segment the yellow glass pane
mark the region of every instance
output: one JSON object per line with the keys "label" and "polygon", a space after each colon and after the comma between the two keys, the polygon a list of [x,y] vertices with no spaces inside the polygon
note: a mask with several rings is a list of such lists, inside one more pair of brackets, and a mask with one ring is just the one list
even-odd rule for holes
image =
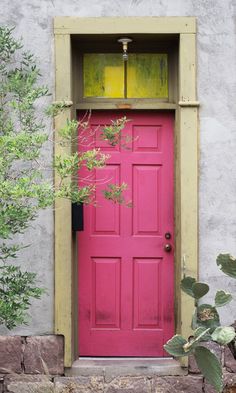
{"label": "yellow glass pane", "polygon": [[124,98],[124,66],[121,54],[97,54],[84,54],[83,59],[83,68],[84,94],[83,94],[85,98],[93,97],[110,98]]}
{"label": "yellow glass pane", "polygon": [[127,98],[168,98],[168,58],[167,54],[129,54],[127,65]]}

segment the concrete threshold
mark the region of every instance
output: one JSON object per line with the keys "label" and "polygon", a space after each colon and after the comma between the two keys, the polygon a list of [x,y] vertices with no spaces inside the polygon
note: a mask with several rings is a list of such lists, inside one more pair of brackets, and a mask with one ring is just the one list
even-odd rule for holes
{"label": "concrete threshold", "polygon": [[187,368],[182,368],[179,362],[172,358],[91,358],[85,357],[87,358],[80,358],[74,362],[71,368],[66,369],[65,375],[70,377],[83,376],[103,376],[107,382],[111,381],[114,377],[123,376],[180,376],[187,375]]}

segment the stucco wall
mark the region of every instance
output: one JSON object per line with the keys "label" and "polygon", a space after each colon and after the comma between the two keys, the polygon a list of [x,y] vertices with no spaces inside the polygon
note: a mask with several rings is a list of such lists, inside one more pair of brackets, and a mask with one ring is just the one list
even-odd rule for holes
{"label": "stucco wall", "polygon": [[[200,136],[199,199],[200,278],[211,283],[213,289],[224,287],[236,292],[236,282],[221,275],[215,264],[216,254],[222,251],[229,251],[236,256],[236,104],[236,0],[167,0],[10,0],[2,0],[0,23],[16,27],[16,34],[23,37],[26,47],[36,53],[40,61],[44,82],[54,91],[53,22],[54,16],[150,16],[196,16],[198,20],[198,97],[201,104],[200,111]],[[43,212],[27,233],[26,241],[32,244],[31,248],[26,250],[22,258],[22,264],[31,270],[38,271],[41,280],[48,290],[48,294],[32,306],[32,320],[29,326],[17,329],[13,333],[24,334],[22,335],[53,332],[53,215],[51,209]],[[235,303],[231,304],[230,311],[223,312],[225,324],[236,318]],[[53,150],[48,146],[45,153],[46,160],[50,162]],[[1,334],[7,333],[4,329],[0,329]]]}

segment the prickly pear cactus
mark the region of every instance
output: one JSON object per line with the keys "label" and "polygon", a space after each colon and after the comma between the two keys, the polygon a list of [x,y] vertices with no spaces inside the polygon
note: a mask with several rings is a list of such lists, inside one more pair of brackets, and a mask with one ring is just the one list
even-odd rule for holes
{"label": "prickly pear cactus", "polygon": [[[181,282],[181,290],[194,299],[195,311],[192,320],[191,326],[193,330],[193,335],[187,340],[180,335],[176,335],[169,340],[164,346],[165,350],[171,355],[175,357],[189,356],[191,354],[195,357],[198,367],[206,379],[215,389],[219,393],[223,391],[223,375],[221,365],[215,355],[207,348],[200,344],[205,341],[214,341],[221,345],[227,345],[235,348],[235,327],[220,326],[220,319],[217,308],[227,305],[232,299],[232,295],[224,290],[218,290],[215,295],[214,304],[199,304],[199,300],[209,292],[209,285],[201,282],[197,282],[195,278],[191,277],[184,277]],[[229,254],[220,254],[217,258],[217,264],[224,273],[231,277],[236,278],[236,259]]]}
{"label": "prickly pear cactus", "polygon": [[229,254],[219,254],[219,255],[217,258],[217,264],[224,273],[229,276],[236,279],[236,259],[232,256]]}

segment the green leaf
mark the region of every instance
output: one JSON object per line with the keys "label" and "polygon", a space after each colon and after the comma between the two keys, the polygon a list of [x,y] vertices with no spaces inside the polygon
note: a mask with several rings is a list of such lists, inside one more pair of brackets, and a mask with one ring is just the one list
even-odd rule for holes
{"label": "green leaf", "polygon": [[195,278],[190,277],[188,276],[189,277],[184,277],[181,281],[181,288],[185,293],[194,298],[194,295],[192,289],[194,283],[196,283],[196,282]]}
{"label": "green leaf", "polygon": [[194,330],[198,328],[197,315],[197,309],[196,307],[192,317],[191,325],[191,329]]}
{"label": "green leaf", "polygon": [[107,141],[111,146],[115,146],[121,141],[124,136],[122,133],[123,128],[124,130],[125,124],[129,121],[125,116],[121,118],[116,120],[111,120],[111,124],[110,125],[106,125],[102,128],[100,138],[103,140]]}
{"label": "green leaf", "polygon": [[207,328],[207,329],[204,327],[199,327],[193,332],[194,338],[199,338],[200,336],[202,342],[203,341],[208,341],[212,339],[211,335],[209,334],[210,328]]}
{"label": "green leaf", "polygon": [[207,284],[199,282],[196,282],[195,278],[189,277],[184,277],[181,282],[181,289],[190,296],[198,300],[199,299],[205,295],[209,291],[209,287]]}
{"label": "green leaf", "polygon": [[202,373],[208,382],[215,388],[218,393],[222,392],[223,388],[223,375],[221,366],[218,360],[214,354],[208,349],[202,346],[199,346],[195,348],[194,355],[199,369]]}
{"label": "green leaf", "polygon": [[215,296],[215,307],[220,307],[225,305],[229,303],[233,298],[231,294],[226,292],[222,290],[218,290]]}
{"label": "green leaf", "polygon": [[203,327],[198,327],[193,333],[194,337],[198,337],[200,335],[207,330]]}
{"label": "green leaf", "polygon": [[33,298],[39,299],[45,291],[42,288],[36,287],[37,283],[37,279],[35,273],[21,271],[20,267],[12,265],[5,265],[0,267],[0,325],[3,324],[10,330],[19,325],[28,323],[28,318],[27,311],[29,308]]}
{"label": "green leaf", "polygon": [[235,329],[232,327],[217,327],[212,334],[212,339],[222,345],[226,345],[230,343],[234,339],[236,335],[235,333]]}
{"label": "green leaf", "polygon": [[214,329],[219,326],[219,315],[216,309],[216,308],[211,305],[207,304],[201,304],[197,309],[197,325],[202,327]]}
{"label": "green leaf", "polygon": [[208,293],[209,289],[209,286],[207,284],[199,282],[197,282],[193,284],[192,289],[193,294],[195,299],[199,299]]}
{"label": "green leaf", "polygon": [[209,333],[210,329],[211,328],[206,329],[198,328],[194,333],[194,337],[189,339],[188,343],[184,344],[184,346],[183,347],[185,352],[188,351],[193,350],[195,348],[199,341],[202,341],[205,335]]}
{"label": "green leaf", "polygon": [[229,254],[219,254],[216,261],[222,272],[231,277],[236,278],[236,259],[232,256]]}
{"label": "green leaf", "polygon": [[180,357],[185,356],[190,352],[192,352],[189,350],[185,351],[184,348],[185,345],[188,344],[187,340],[185,339],[180,335],[175,335],[164,345],[164,349],[171,355],[176,357]]}

